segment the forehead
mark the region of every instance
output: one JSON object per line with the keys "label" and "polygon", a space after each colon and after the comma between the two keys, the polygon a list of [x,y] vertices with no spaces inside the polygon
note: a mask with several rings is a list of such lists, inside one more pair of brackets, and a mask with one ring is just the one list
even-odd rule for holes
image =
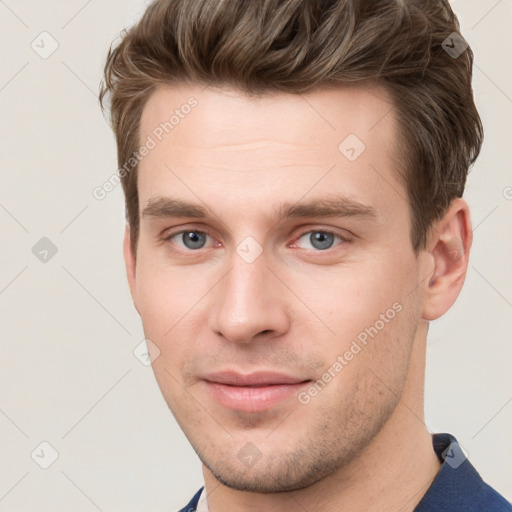
{"label": "forehead", "polygon": [[139,194],[141,210],[155,197],[183,195],[193,198],[188,184],[193,184],[198,195],[209,207],[208,197],[222,207],[230,201],[240,206],[250,197],[262,207],[261,199],[280,196],[289,201],[297,201],[308,189],[310,197],[330,193],[341,194],[375,204],[377,210],[389,207],[386,203],[397,203],[397,195],[404,199],[405,194],[396,171],[397,165],[393,156],[397,140],[395,111],[387,94],[382,88],[370,85],[319,89],[306,94],[273,93],[253,98],[232,89],[204,88],[197,84],[158,88],[147,101],[141,118],[140,131],[141,146],[151,138],[156,145],[139,164]]}
{"label": "forehead", "polygon": [[[348,133],[353,133],[362,140],[374,144],[385,139],[388,143],[393,137],[395,129],[393,105],[386,91],[378,85],[348,86],[317,89],[307,94],[270,93],[260,96],[250,96],[235,90],[182,84],[175,86],[160,87],[150,96],[142,112],[140,136],[152,133],[161,124],[172,119],[167,139],[178,149],[182,145],[196,144],[205,147],[251,143],[257,140],[308,146],[331,144],[336,149],[339,141]],[[188,139],[187,125],[194,125],[194,141]],[[195,107],[190,107],[189,103],[195,103]]]}

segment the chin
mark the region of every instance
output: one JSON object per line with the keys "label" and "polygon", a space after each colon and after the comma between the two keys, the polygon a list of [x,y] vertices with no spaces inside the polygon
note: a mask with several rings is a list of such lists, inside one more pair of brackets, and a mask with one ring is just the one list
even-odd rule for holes
{"label": "chin", "polygon": [[304,474],[300,474],[295,471],[291,472],[288,465],[283,464],[281,469],[275,467],[274,471],[268,471],[268,468],[263,468],[258,471],[251,469],[246,469],[244,474],[239,468],[235,469],[224,468],[219,471],[209,467],[210,470],[214,476],[221,484],[234,490],[264,494],[291,492],[306,488],[314,484],[332,472],[328,470],[327,474],[319,473],[318,468],[303,468],[307,470]]}
{"label": "chin", "polygon": [[225,486],[235,490],[265,494],[295,491],[306,488],[329,476],[350,462],[357,454],[356,450],[344,450],[342,446],[338,445],[337,450],[333,450],[333,444],[324,442],[316,443],[300,443],[290,452],[279,451],[277,447],[269,451],[270,455],[262,454],[258,460],[249,461],[246,466],[239,456],[239,452],[208,454],[195,451],[203,463],[217,480]]}

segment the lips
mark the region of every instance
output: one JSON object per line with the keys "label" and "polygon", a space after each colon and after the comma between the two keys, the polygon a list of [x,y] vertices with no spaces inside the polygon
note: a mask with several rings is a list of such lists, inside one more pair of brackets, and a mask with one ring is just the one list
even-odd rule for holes
{"label": "lips", "polygon": [[285,384],[296,384],[308,379],[297,378],[274,372],[257,372],[245,375],[235,372],[218,372],[206,376],[205,380],[221,384],[235,386],[245,386],[258,387]]}
{"label": "lips", "polygon": [[310,379],[306,379],[274,372],[257,372],[249,374],[243,374],[236,372],[229,371],[209,374],[203,377],[209,395],[221,405],[227,408],[240,411],[251,412],[263,411],[272,408],[296,395],[301,389],[309,384]]}

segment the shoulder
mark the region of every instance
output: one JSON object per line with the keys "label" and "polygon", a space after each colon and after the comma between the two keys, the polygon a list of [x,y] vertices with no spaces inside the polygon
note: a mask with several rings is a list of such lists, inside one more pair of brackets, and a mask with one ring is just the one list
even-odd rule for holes
{"label": "shoulder", "polygon": [[466,457],[456,439],[449,434],[434,434],[433,439],[434,450],[442,462],[442,467],[425,495],[416,508],[414,512],[435,512],[441,510],[448,512],[512,512],[512,505],[495,490],[485,483],[479,474]]}

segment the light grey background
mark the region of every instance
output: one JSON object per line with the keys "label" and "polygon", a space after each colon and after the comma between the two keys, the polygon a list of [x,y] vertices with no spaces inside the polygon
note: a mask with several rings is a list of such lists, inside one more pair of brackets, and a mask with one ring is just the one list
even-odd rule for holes
{"label": "light grey background", "polygon": [[[1,233],[0,274],[1,348],[0,359],[0,511],[147,511],[173,511],[184,505],[203,482],[199,462],[164,402],[151,371],[132,354],[143,338],[142,326],[130,298],[122,259],[123,199],[120,185],[100,202],[91,193],[117,169],[114,138],[98,107],[97,92],[107,48],[124,27],[134,22],[145,8],[142,0],[82,0],[58,1],[0,0],[0,219]],[[483,477],[511,501],[512,497],[512,392],[511,359],[512,257],[511,218],[512,205],[511,140],[512,86],[509,51],[512,46],[512,0],[457,0],[452,3],[460,19],[463,33],[475,52],[474,90],[486,133],[483,151],[469,178],[466,197],[472,209],[475,239],[466,284],[459,301],[447,315],[431,325],[426,384],[426,422],[431,430],[454,433]],[[31,250],[42,237],[48,237],[59,251],[42,263]],[[39,52],[50,51],[52,42],[42,31],[47,31],[59,46],[46,60],[31,48],[33,40]],[[59,454],[48,470],[38,465],[50,462],[52,450],[40,442],[48,442]]]}

